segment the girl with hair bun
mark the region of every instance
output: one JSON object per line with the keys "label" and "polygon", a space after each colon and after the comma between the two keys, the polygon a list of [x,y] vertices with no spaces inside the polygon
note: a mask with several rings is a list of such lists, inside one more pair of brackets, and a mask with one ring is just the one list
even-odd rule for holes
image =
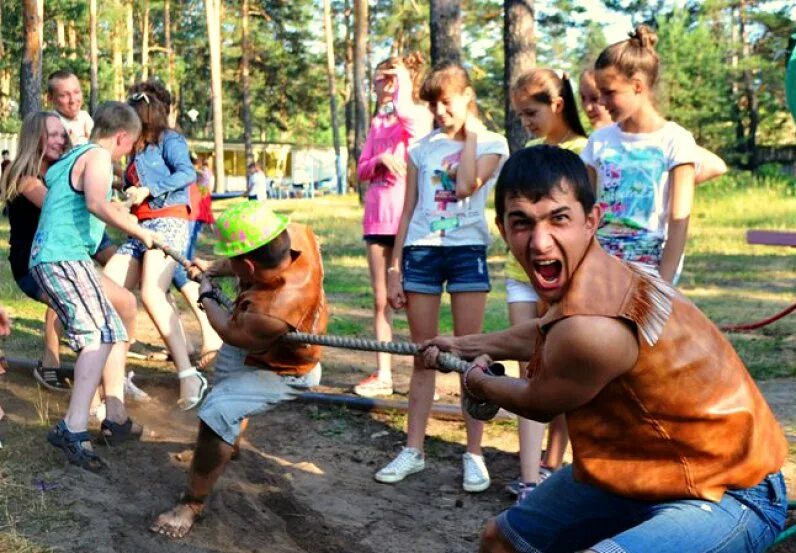
{"label": "girl with hair bun", "polygon": [[[357,168],[358,178],[368,184],[364,202],[363,233],[374,300],[374,329],[377,340],[392,341],[391,311],[387,298],[387,267],[393,255],[393,248],[403,206],[406,186],[407,150],[416,140],[432,130],[432,114],[417,98],[424,74],[425,62],[418,52],[405,57],[391,57],[378,64],[373,79],[377,106]],[[357,394],[366,398],[393,394],[390,354],[377,353],[377,371],[358,383],[353,390]]]}
{"label": "girl with hair bun", "polygon": [[[527,145],[550,144],[580,154],[587,142],[586,133],[581,123],[571,81],[566,73],[560,74],[550,68],[534,68],[523,74],[511,85],[510,94],[514,110],[520,118],[525,130],[536,138]],[[550,424],[544,459],[540,461],[544,431],[544,424],[522,418],[518,420],[520,448],[520,478],[511,482],[507,487],[509,492],[517,496],[519,501],[562,464],[568,441],[566,422],[563,415],[559,415]],[[510,324],[514,326],[536,318],[538,297],[521,265],[509,252],[506,265],[506,291]]]}
{"label": "girl with hair bun", "polygon": [[614,123],[599,129],[591,135],[582,154],[603,211],[603,220],[597,236],[604,249],[622,259],[647,265],[657,271],[663,279],[671,283],[675,281],[684,251],[693,201],[697,148],[691,133],[660,115],[655,107],[654,90],[659,74],[659,59],[655,49],[658,37],[649,27],[641,25],[624,41],[613,44],[602,52],[595,63],[595,80],[600,93],[600,103],[606,107]]}

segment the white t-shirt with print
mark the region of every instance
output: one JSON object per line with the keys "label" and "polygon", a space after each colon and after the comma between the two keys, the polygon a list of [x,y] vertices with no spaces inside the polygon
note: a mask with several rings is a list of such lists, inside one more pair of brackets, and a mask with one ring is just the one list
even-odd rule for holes
{"label": "white t-shirt with print", "polygon": [[74,146],[82,145],[88,142],[94,125],[93,119],[87,111],[80,110],[74,119],[69,119],[56,111],[53,112],[59,117],[66,130],[72,144]]}
{"label": "white t-shirt with print", "polygon": [[435,130],[414,144],[409,150],[410,158],[417,169],[417,202],[409,224],[404,246],[447,246],[488,245],[490,239],[485,214],[486,201],[501,167],[509,152],[506,139],[499,134],[487,131],[479,133],[476,148],[476,158],[491,154],[500,155],[501,159],[492,176],[471,196],[460,201],[455,196],[456,173],[465,142],[451,139],[439,130]]}
{"label": "white t-shirt with print", "polygon": [[593,132],[580,156],[584,162],[595,170],[597,177],[597,200],[605,212],[597,237],[607,250],[625,259],[657,266],[659,256],[666,238],[671,199],[670,182],[670,171],[677,166],[696,163],[696,144],[690,132],[673,122],[666,122],[659,130],[648,133],[626,133],[616,123]]}

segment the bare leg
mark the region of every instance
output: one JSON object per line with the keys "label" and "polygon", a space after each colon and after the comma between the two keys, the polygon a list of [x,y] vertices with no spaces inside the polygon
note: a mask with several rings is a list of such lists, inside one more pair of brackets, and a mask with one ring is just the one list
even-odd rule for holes
{"label": "bare leg", "polygon": [[[374,298],[374,328],[376,339],[382,341],[392,341],[392,328],[391,324],[392,312],[387,300],[387,266],[392,256],[393,248],[380,244],[367,244],[367,258]],[[378,379],[387,382],[392,382],[391,363],[390,353],[377,353]]]}
{"label": "bare leg", "polygon": [[71,432],[81,432],[87,429],[90,405],[94,394],[99,384],[101,376],[101,369],[104,365],[111,349],[112,344],[101,343],[97,334],[93,343],[83,348],[78,356],[75,366],[74,382],[68,409],[64,419]]}
{"label": "bare leg", "polygon": [[[544,431],[544,424],[519,417],[518,422],[518,430],[520,449],[520,467],[521,479],[523,483],[538,483],[541,454],[541,447]],[[515,302],[508,304],[510,324],[514,326],[537,317],[536,302]],[[520,363],[521,378],[527,369],[527,363]]]}
{"label": "bare leg", "polygon": [[563,458],[569,441],[569,435],[565,417],[563,414],[557,416],[550,422],[547,448],[544,461],[545,465],[553,469],[558,469],[563,462]]}
{"label": "bare leg", "polygon": [[48,307],[45,316],[44,349],[42,359],[42,365],[45,367],[60,367],[60,337],[62,332],[62,328],[56,314],[52,309]]}
{"label": "bare leg", "polygon": [[103,274],[102,283],[106,296],[123,321],[130,341],[116,343],[111,350],[103,370],[102,379],[106,402],[106,418],[120,424],[126,422],[128,417],[124,404],[124,391],[126,360],[127,352],[134,336],[137,306],[134,295],[128,290],[120,286]]}
{"label": "bare leg", "polygon": [[[483,323],[487,294],[482,292],[451,293],[451,304],[454,327],[454,335],[458,336],[478,333],[482,332]],[[465,422],[467,437],[467,451],[477,455],[481,455],[481,443],[484,426],[484,422],[472,418],[463,408],[463,414]]]}
{"label": "bare leg", "polygon": [[[422,359],[415,357],[410,383],[407,440],[407,446],[423,451],[426,428],[434,394],[436,372],[425,368]],[[408,293],[407,315],[412,341],[418,343],[434,337],[438,334],[438,328],[440,301],[440,296],[431,294]]]}
{"label": "bare leg", "polygon": [[[170,354],[178,372],[189,370],[191,366],[187,348],[187,339],[178,314],[168,301],[166,297],[166,293],[171,283],[176,262],[166,257],[163,252],[155,250],[145,252],[141,282],[141,295],[143,304],[168,347]],[[201,382],[199,378],[182,378],[180,382],[180,394],[183,399],[194,397],[198,393]]]}
{"label": "bare leg", "polygon": [[502,535],[494,519],[489,519],[481,536],[481,540],[479,549],[479,553],[514,553],[515,549],[510,544]]}
{"label": "bare leg", "polygon": [[219,350],[222,344],[221,339],[210,324],[205,312],[198,307],[199,284],[189,280],[180,290],[190,307],[200,326],[202,342],[201,353],[204,354],[210,352]]}
{"label": "bare leg", "polygon": [[182,538],[190,531],[197,517],[202,513],[205,500],[210,493],[214,485],[223,472],[233,453],[233,447],[225,442],[204,423],[200,421],[199,434],[190,469],[187,489],[183,497],[174,508],[159,515],[150,528],[154,532],[166,535],[172,538]]}

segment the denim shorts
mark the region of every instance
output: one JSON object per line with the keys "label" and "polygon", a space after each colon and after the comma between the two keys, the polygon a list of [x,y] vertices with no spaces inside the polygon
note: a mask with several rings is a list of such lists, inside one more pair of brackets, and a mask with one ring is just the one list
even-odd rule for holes
{"label": "denim shorts", "polygon": [[491,288],[486,259],[486,246],[408,246],[403,249],[403,286],[405,293],[442,294],[444,283],[447,293],[472,292],[489,292]]}
{"label": "denim shorts", "polygon": [[771,474],[755,487],[725,492],[720,502],[691,499],[654,503],[629,499],[574,480],[571,466],[567,466],[549,477],[521,502],[498,515],[497,521],[501,534],[520,552],[536,552],[556,553],[590,550],[600,553],[691,553],[753,553],[765,551],[784,527],[787,505],[785,484],[781,473]]}
{"label": "denim shorts", "polygon": [[234,444],[240,433],[241,420],[250,416],[266,412],[280,403],[294,399],[308,388],[319,385],[322,370],[320,363],[308,373],[300,377],[290,376],[282,376],[272,371],[245,365],[246,351],[224,343],[220,349],[215,362],[213,387],[200,407],[198,414],[200,419],[228,444]]}
{"label": "denim shorts", "polygon": [[[197,221],[189,221],[188,235],[188,244],[183,254],[188,260],[192,260],[194,256],[196,244],[198,240],[203,224],[201,221]],[[179,291],[189,280],[186,269],[181,264],[177,264],[172,281],[174,285]]]}

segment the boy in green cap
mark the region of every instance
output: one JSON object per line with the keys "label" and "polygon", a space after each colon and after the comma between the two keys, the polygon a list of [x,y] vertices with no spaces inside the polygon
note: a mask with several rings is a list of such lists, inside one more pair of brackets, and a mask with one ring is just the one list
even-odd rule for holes
{"label": "boy in green cap", "polygon": [[[152,531],[177,539],[185,536],[203,510],[205,500],[230,459],[236,454],[241,433],[249,416],[267,411],[281,402],[293,399],[304,389],[320,382],[320,347],[281,343],[280,337],[290,331],[321,333],[326,331],[327,307],[322,286],[323,271],[320,253],[315,237],[309,227],[289,222],[287,217],[275,214],[262,202],[245,202],[229,208],[216,220],[218,239],[213,252],[225,258],[207,266],[201,261],[195,262],[205,273],[200,289],[199,304],[206,310],[209,321],[224,342],[216,360],[214,386],[199,410],[200,426],[186,489],[176,506],[160,515],[151,526]],[[240,289],[231,314],[225,310],[207,278],[211,276],[233,275],[239,278]]]}

